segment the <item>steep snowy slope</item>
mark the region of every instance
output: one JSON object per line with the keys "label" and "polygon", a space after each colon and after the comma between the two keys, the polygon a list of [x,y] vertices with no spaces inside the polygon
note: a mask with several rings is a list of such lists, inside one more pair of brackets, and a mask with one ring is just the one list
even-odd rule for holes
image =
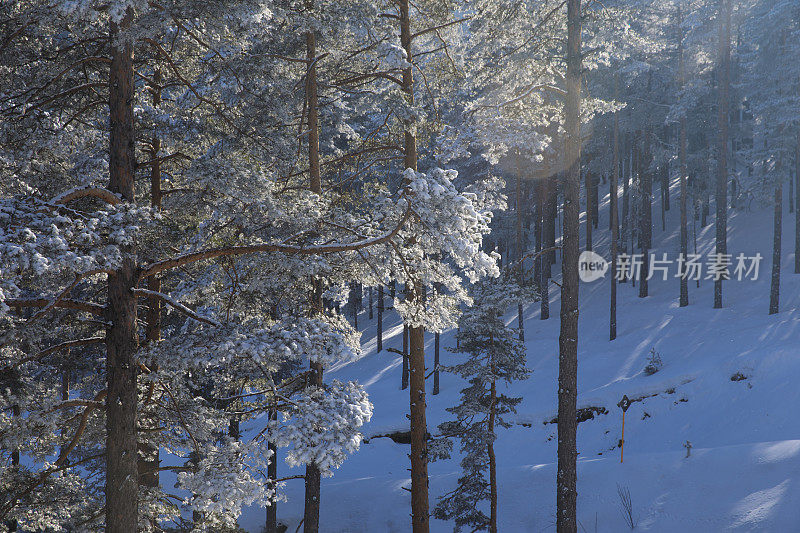
{"label": "steep snowy slope", "polygon": [[[703,280],[699,289],[690,281],[690,307],[677,307],[678,280],[651,280],[649,298],[638,299],[638,289],[624,284],[619,288],[618,340],[608,342],[609,280],[581,284],[579,407],[595,408],[600,413],[579,425],[579,489],[578,512],[582,531],[618,532],[627,531],[617,487],[630,490],[636,531],[673,532],[758,531],[781,532],[800,531],[800,424],[795,410],[800,401],[800,275],[793,274],[793,253],[789,253],[791,238],[784,239],[780,314],[767,316],[772,237],[771,210],[731,213],[729,252],[764,256],[758,280],[729,281],[725,285],[725,309],[712,310],[712,282]],[[551,319],[540,321],[537,303],[526,309],[524,326],[531,377],[506,393],[523,397],[513,429],[498,431],[500,531],[507,532],[555,531],[555,495],[556,425],[548,423],[556,414],[559,287],[551,286]],[[322,524],[325,532],[408,532],[410,507],[408,445],[377,437],[370,440],[330,478],[323,480]],[[400,359],[395,353],[375,353],[375,324],[362,312],[364,355],[359,361],[328,371],[328,378],[357,379],[367,387],[376,413],[363,432],[369,437],[408,428],[408,391],[400,391]],[[453,405],[464,382],[444,373],[439,396],[428,395],[430,430],[446,418],[445,408]],[[453,488],[459,472],[458,457],[430,465],[431,507],[438,496]],[[660,232],[660,212],[654,207],[656,253],[668,252],[674,260],[678,249],[677,204],[667,216],[667,233]],[[302,516],[302,481],[288,482],[289,502],[280,504],[278,517],[294,531]],[[621,411],[616,405],[624,394],[636,400],[626,414],[625,462],[620,464]],[[384,346],[400,348],[402,328],[390,312]],[[595,250],[608,257],[607,209],[603,206]],[[249,509],[241,521],[251,531],[261,531],[264,509]],[[713,225],[697,234],[699,253],[713,252]],[[652,348],[660,353],[664,366],[650,377],[643,372]],[[432,531],[452,531],[452,524],[432,519]],[[793,217],[784,216],[785,236],[793,236]],[[451,332],[442,335],[443,348],[455,346]],[[280,463],[280,475],[300,474]],[[443,364],[457,356],[442,350]],[[692,441],[691,457],[686,457],[685,441]],[[427,349],[432,366],[433,335]],[[509,313],[508,322],[516,324],[516,314]]]}

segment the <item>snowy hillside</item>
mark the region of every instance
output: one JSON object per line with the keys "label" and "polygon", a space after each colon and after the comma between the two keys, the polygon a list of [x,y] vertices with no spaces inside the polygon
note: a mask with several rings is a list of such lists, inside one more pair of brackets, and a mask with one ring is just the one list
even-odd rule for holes
{"label": "snowy hillside", "polygon": [[[800,397],[796,376],[800,376],[800,316],[800,277],[793,274],[793,254],[783,254],[781,313],[768,317],[769,277],[772,211],[733,212],[729,232],[729,253],[764,256],[758,280],[728,281],[724,310],[712,310],[712,282],[690,283],[690,306],[681,310],[677,304],[678,280],[651,280],[650,297],[641,300],[630,284],[619,285],[619,339],[608,342],[609,280],[580,285],[579,408],[592,408],[599,413],[578,425],[579,531],[619,532],[628,530],[617,488],[629,489],[637,532],[795,531],[800,520],[800,429],[795,410]],[[390,352],[375,353],[375,324],[364,311],[359,318],[365,355],[359,361],[329,371],[328,378],[357,379],[367,388],[376,411],[363,433],[369,440],[330,478],[323,479],[321,520],[324,532],[409,532],[409,446],[378,436],[408,428],[408,390],[400,390],[401,358]],[[555,532],[556,424],[549,423],[556,415],[559,288],[551,284],[551,319],[540,321],[538,302],[525,310],[525,336],[531,377],[506,393],[523,397],[513,429],[497,431],[500,532]],[[428,423],[431,433],[447,415],[445,408],[455,405],[463,380],[444,373],[439,396],[431,396],[432,379],[428,379]],[[452,459],[430,464],[431,501],[454,488],[459,471],[457,453]],[[294,531],[303,515],[303,487],[300,481],[288,481],[289,502],[280,504],[278,517]],[[656,222],[656,253],[677,254],[678,235],[661,233]],[[625,461],[620,465],[621,410],[616,406],[624,394],[634,401],[626,415]],[[402,326],[391,312],[383,346],[401,348]],[[600,231],[596,233],[595,249],[608,258],[607,209],[601,205]],[[264,509],[249,509],[241,521],[255,533],[263,523]],[[713,251],[713,224],[697,234],[699,254]],[[664,367],[652,376],[643,372],[652,348],[660,354]],[[432,531],[452,531],[452,524],[432,519]],[[676,228],[677,207],[668,213],[667,228]],[[454,347],[453,334],[442,334],[442,347]],[[426,354],[432,367],[433,335],[429,336]],[[279,475],[300,474],[280,462]],[[789,234],[794,217],[784,217],[785,234]],[[444,365],[456,356],[442,349]],[[691,457],[686,457],[685,441],[691,441]],[[508,323],[517,321],[515,313],[508,314]],[[654,220],[660,221],[660,212],[654,208]]]}

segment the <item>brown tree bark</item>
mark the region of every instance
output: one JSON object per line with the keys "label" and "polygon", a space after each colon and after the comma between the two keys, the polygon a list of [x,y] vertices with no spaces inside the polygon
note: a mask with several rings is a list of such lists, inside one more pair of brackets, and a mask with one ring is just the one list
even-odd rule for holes
{"label": "brown tree bark", "polygon": [[577,380],[578,362],[577,358],[578,336],[578,304],[579,288],[578,265],[579,254],[580,170],[581,148],[580,125],[582,56],[581,51],[581,0],[567,0],[567,64],[565,110],[566,158],[568,169],[564,182],[564,203],[562,255],[561,319],[559,343],[558,414],[558,429],[557,508],[556,525],[558,533],[577,533],[576,507],[577,489],[576,461],[577,457]]}
{"label": "brown tree bark", "polygon": [[[412,533],[427,533],[429,529],[429,503],[427,437],[425,377],[424,331],[422,327],[409,327],[410,356],[409,354],[410,377],[411,474]],[[398,0],[401,46],[405,49],[408,63],[412,62],[412,37],[410,13],[410,0]],[[404,165],[406,169],[417,170],[417,153],[416,136],[412,122],[405,125],[404,140]],[[409,104],[414,104],[414,80],[411,66],[403,70],[402,79],[402,89]],[[418,281],[407,296],[413,300],[422,296],[422,286]]]}
{"label": "brown tree bark", "polygon": [[[137,415],[137,365],[135,354],[138,344],[136,320],[137,309],[134,291],[138,277],[135,245],[124,248],[122,265],[108,277],[108,314],[107,341],[106,456],[106,532],[111,533],[131,533],[138,529],[138,484],[136,419]],[[126,39],[119,43],[120,36],[130,24],[133,16],[130,9],[120,24],[110,22],[110,38],[112,45],[112,56],[109,81],[110,132],[109,159],[109,190],[122,196],[126,202],[135,203],[134,180],[135,158],[134,144],[135,140],[133,106],[134,95],[133,72],[133,44]]]}
{"label": "brown tree bark", "polygon": [[[308,135],[309,185],[310,190],[318,195],[322,195],[320,163],[318,89],[317,77],[316,36],[312,30],[305,34],[306,42],[306,59],[308,66],[306,81],[306,94],[308,110]],[[305,481],[305,499],[303,524],[305,533],[319,533],[321,487],[321,473],[319,467],[315,463],[311,463],[306,466]],[[314,312],[322,312],[322,285],[321,280],[315,279],[313,283],[312,306]],[[321,363],[311,363],[311,385],[318,387],[323,387],[323,368]],[[310,10],[314,8],[314,0],[306,0],[306,9]]]}
{"label": "brown tree bark", "polygon": [[[716,207],[716,254],[727,254],[727,202],[728,158],[728,133],[730,76],[730,40],[731,0],[719,0],[719,52],[718,65],[719,69],[718,104],[718,126],[717,169],[715,195]],[[714,280],[714,308],[723,308],[723,279]]]}

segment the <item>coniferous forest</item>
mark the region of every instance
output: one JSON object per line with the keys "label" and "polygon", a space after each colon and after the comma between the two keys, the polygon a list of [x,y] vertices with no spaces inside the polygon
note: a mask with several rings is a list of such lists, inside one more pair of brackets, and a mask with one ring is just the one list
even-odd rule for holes
{"label": "coniferous forest", "polygon": [[799,0],[0,0],[0,532],[218,533],[341,532],[800,532],[800,390],[800,35]]}

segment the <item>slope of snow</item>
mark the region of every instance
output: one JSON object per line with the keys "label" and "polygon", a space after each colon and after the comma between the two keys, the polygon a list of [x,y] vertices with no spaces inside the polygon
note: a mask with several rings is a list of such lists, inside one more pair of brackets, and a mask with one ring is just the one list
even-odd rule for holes
{"label": "slope of snow", "polygon": [[[617,487],[630,489],[636,530],[658,532],[797,531],[800,523],[800,427],[794,412],[800,400],[795,376],[800,376],[800,275],[793,274],[794,253],[790,253],[795,216],[784,215],[784,246],[780,314],[767,316],[772,238],[771,209],[731,212],[728,252],[763,255],[759,279],[725,282],[723,310],[713,310],[713,281],[703,280],[699,289],[690,281],[690,307],[677,307],[678,280],[650,280],[650,297],[641,300],[631,284],[621,284],[618,293],[618,340],[608,342],[609,281],[580,285],[579,407],[598,407],[608,411],[579,424],[579,486],[578,513],[581,531],[627,531]],[[518,408],[516,427],[499,431],[497,444],[500,530],[504,532],[555,531],[556,425],[548,423],[556,414],[559,287],[551,285],[551,319],[540,321],[538,302],[525,311],[525,334],[531,378],[504,392],[525,398]],[[372,438],[331,477],[323,480],[321,523],[325,532],[404,532],[410,529],[409,446],[384,438]],[[328,371],[327,378],[357,379],[366,386],[375,407],[375,415],[363,432],[368,437],[408,428],[408,391],[400,390],[401,358],[390,352],[375,353],[375,322],[360,314],[365,354],[360,360]],[[448,417],[444,409],[456,403],[463,380],[443,373],[439,396],[431,396],[432,377],[428,383],[429,431]],[[452,489],[460,472],[457,453],[452,459],[430,464],[431,509],[439,496]],[[654,206],[654,252],[677,256],[677,200],[667,216],[667,233],[661,231],[659,206]],[[279,504],[278,516],[293,532],[302,518],[303,486],[300,480],[287,482],[288,502]],[[402,329],[393,313],[387,313],[384,346],[401,348]],[[608,211],[601,206],[600,230],[595,230],[595,250],[608,257]],[[624,394],[635,401],[626,414],[625,462],[620,464],[621,411],[616,405]],[[264,509],[249,509],[241,519],[248,531],[259,532],[264,522]],[[698,251],[704,255],[713,251],[713,224],[697,233]],[[649,377],[642,372],[652,348],[661,353],[664,369]],[[456,356],[445,350],[454,346],[452,331],[442,335],[442,364]],[[432,531],[451,531],[453,524],[431,519]],[[278,475],[302,474],[280,462]],[[433,365],[433,335],[428,336],[428,367]],[[691,457],[686,458],[685,441],[692,441]],[[516,324],[516,314],[508,313],[507,322]],[[731,381],[737,372],[747,379]],[[553,272],[560,278],[560,265]]]}

